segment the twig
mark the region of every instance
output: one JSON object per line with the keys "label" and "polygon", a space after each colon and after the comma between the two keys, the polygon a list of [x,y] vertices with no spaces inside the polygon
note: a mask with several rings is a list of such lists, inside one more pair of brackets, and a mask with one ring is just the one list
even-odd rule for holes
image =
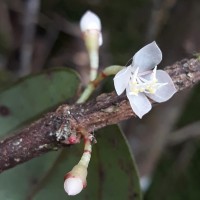
{"label": "twig", "polygon": [[152,3],[153,3],[153,7],[151,10],[151,16],[150,16],[147,30],[146,34],[146,38],[147,42],[148,40],[150,41],[155,39],[165,24],[169,17],[170,13],[170,11],[173,7],[176,4],[177,0],[153,0]]}
{"label": "twig", "polygon": [[[49,113],[42,118],[23,129],[16,134],[0,142],[0,172],[15,166],[51,150],[53,150],[62,146],[62,141],[68,141],[71,135],[77,134],[83,127],[87,132],[92,132],[108,125],[114,124],[136,115],[132,111],[125,95],[117,96],[114,92],[107,94],[102,94],[95,99],[87,103],[77,105],[77,104],[71,106],[65,105],[60,106],[55,112]],[[200,81],[200,60],[196,59],[185,59],[165,68],[172,78],[176,88],[179,91],[183,90],[192,86]]]}
{"label": "twig", "polygon": [[38,16],[40,5],[40,0],[27,0],[25,4],[25,8],[23,30],[22,42],[21,49],[21,65],[20,74],[18,75],[23,76],[29,74],[31,71],[31,63],[33,48],[33,44],[36,26]]}
{"label": "twig", "polygon": [[200,137],[200,122],[198,121],[196,122],[195,122],[191,124],[187,125],[184,127],[170,134],[168,139],[167,143],[169,146],[173,146],[178,144],[183,143],[186,141],[196,138]]}

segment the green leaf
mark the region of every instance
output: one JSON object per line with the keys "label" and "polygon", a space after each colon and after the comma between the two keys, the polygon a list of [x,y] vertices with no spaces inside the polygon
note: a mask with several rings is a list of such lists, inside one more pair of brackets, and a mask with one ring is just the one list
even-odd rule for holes
{"label": "green leaf", "polygon": [[13,80],[14,78],[11,73],[5,70],[1,69],[0,70],[0,93],[2,89],[6,86],[11,84],[12,82],[13,84]]}
{"label": "green leaf", "polygon": [[6,171],[1,174],[0,175],[0,199],[5,200],[22,200],[29,199],[27,198],[32,190],[32,189],[50,169],[52,164],[56,159],[58,155],[58,152],[52,152],[37,158],[36,158],[24,164],[18,166],[12,169]]}
{"label": "green leaf", "polygon": [[[3,90],[0,94],[0,112],[5,114],[0,116],[1,135],[2,135],[20,125],[26,121],[31,119],[43,112],[66,100],[74,95],[78,86],[79,80],[75,72],[74,71],[62,68],[64,69],[56,69],[37,75],[27,77],[9,88]],[[0,199],[5,200],[26,200],[31,194],[32,188],[40,182],[43,177],[51,170],[52,165],[58,157],[59,152],[52,152],[37,158],[36,158],[26,163],[9,170],[0,175]],[[6,116],[6,111],[8,112]]]}
{"label": "green leaf", "polygon": [[43,73],[36,75],[29,76],[21,80],[8,88],[4,89],[0,94],[0,125],[1,129],[0,136],[2,136],[11,131],[15,129],[24,123],[31,120],[42,113],[71,98],[75,95],[79,83],[79,79],[74,71],[64,68],[60,68],[47,71]]}
{"label": "green leaf", "polygon": [[93,149],[92,158],[91,162],[89,166],[87,183],[88,183],[87,187],[78,195],[74,197],[70,197],[64,192],[63,185],[63,178],[65,173],[69,172],[72,168],[79,160],[81,156],[83,147],[80,145],[78,149],[76,145],[70,149],[68,148],[62,155],[59,162],[56,165],[52,171],[51,175],[49,174],[39,187],[40,189],[33,199],[36,200],[42,200],[46,199],[51,200],[57,199],[62,200],[70,199],[72,198],[76,200],[92,200],[96,199],[103,200],[125,200],[129,199],[134,200],[141,200],[141,193],[139,185],[139,181],[137,172],[134,160],[131,154],[125,138],[118,127],[119,126],[114,125],[105,128],[97,132],[97,144],[94,145]]}

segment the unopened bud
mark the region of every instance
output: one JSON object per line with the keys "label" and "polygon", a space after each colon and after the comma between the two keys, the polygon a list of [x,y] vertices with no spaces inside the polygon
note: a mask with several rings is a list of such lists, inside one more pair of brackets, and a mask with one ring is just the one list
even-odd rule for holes
{"label": "unopened bud", "polygon": [[100,32],[101,30],[101,22],[98,16],[92,12],[91,11],[87,11],[82,17],[80,23],[80,27],[83,33],[84,32],[92,30],[95,30]]}
{"label": "unopened bud", "polygon": [[79,178],[73,177],[75,178],[67,178],[64,183],[64,188],[67,194],[71,196],[72,194],[72,196],[78,194],[82,191],[83,187],[83,184],[81,179]]}
{"label": "unopened bud", "polygon": [[81,31],[84,33],[84,37],[86,45],[89,51],[98,49],[98,47],[102,45],[103,42],[101,30],[101,22],[98,16],[92,12],[91,11],[87,11],[83,16],[81,19],[80,24]]}
{"label": "unopened bud", "polygon": [[86,187],[86,186],[87,168],[84,166],[80,164],[75,165],[73,168],[70,172],[65,175],[64,180],[65,178],[64,184],[64,188],[67,194],[70,195],[74,195],[79,194],[82,190],[82,189]]}

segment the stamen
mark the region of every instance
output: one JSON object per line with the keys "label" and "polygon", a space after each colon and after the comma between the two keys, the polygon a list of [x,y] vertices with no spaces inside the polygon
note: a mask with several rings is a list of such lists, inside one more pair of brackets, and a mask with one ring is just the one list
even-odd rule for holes
{"label": "stamen", "polygon": [[130,91],[130,95],[138,95],[139,92],[141,92],[155,94],[156,91],[161,87],[169,83],[158,83],[158,78],[157,80],[156,75],[157,65],[153,70],[153,72],[150,77],[150,80],[148,80],[143,77],[141,77],[141,73],[138,74],[139,68],[135,68],[137,69],[133,72],[131,72],[131,75],[129,83]]}

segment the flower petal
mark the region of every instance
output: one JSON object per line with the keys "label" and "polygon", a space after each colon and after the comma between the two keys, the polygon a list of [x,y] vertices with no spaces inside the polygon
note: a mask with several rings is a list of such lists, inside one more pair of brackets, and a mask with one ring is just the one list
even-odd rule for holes
{"label": "flower petal", "polygon": [[127,87],[127,91],[126,89],[128,99],[130,103],[132,109],[136,115],[140,118],[141,118],[147,113],[151,110],[152,106],[150,102],[146,96],[142,93],[138,93],[137,97],[136,95],[130,95],[130,89],[131,88]]}
{"label": "flower petal", "polygon": [[133,56],[133,60],[132,65],[135,69],[138,67],[139,67],[139,72],[143,72],[149,70],[153,68],[161,62],[162,58],[162,53],[160,49],[157,45],[155,41],[145,46],[141,49]]}
{"label": "flower petal", "polygon": [[129,79],[130,81],[131,70],[131,66],[129,66],[125,68],[118,72],[115,76],[113,80],[114,80],[114,86],[116,91],[118,95],[121,95],[125,89],[128,85]]}
{"label": "flower petal", "polygon": [[166,101],[172,97],[175,92],[176,94],[176,90],[177,91],[171,78],[168,74],[168,73],[162,70],[157,70],[156,75],[156,77],[158,81],[158,83],[166,83],[168,84],[164,85],[157,89],[155,94],[146,94],[148,97],[157,102],[162,102]]}

